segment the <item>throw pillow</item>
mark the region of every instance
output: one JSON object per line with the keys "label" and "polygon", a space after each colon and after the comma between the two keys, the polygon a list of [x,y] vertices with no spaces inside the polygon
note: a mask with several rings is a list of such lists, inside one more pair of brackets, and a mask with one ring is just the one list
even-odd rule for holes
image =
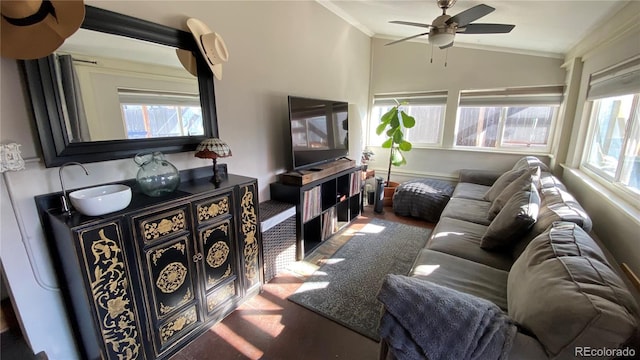
{"label": "throw pillow", "polygon": [[493,202],[497,197],[508,185],[519,177],[527,171],[526,167],[525,169],[510,170],[501,175],[494,183],[489,190],[485,193],[484,198],[485,200]]}
{"label": "throw pillow", "polygon": [[523,188],[533,183],[538,187],[540,176],[540,167],[528,168],[520,177],[519,177],[507,186],[503,190],[493,202],[489,210],[488,218],[492,221],[495,217],[513,195]]}
{"label": "throw pillow", "polygon": [[535,222],[537,218],[540,204],[540,197],[534,184],[529,184],[511,197],[489,226],[481,239],[480,247],[486,250],[494,249],[508,246],[520,238]]}

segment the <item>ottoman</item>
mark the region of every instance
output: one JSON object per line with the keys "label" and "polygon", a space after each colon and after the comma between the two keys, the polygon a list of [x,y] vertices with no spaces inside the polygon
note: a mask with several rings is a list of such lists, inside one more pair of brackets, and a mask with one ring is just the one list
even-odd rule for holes
{"label": "ottoman", "polygon": [[443,210],[454,191],[454,185],[449,182],[441,180],[424,178],[425,179],[417,179],[408,181],[398,186],[393,196],[393,209],[395,214],[402,216],[409,216],[423,219],[434,223],[438,221]]}

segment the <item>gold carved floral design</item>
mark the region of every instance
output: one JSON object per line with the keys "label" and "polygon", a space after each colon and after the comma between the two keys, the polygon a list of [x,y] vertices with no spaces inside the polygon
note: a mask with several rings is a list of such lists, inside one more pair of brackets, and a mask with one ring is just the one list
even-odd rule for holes
{"label": "gold carved floral design", "polygon": [[170,215],[159,220],[155,220],[145,221],[140,224],[143,230],[143,234],[146,241],[150,241],[169,234],[172,233],[183,230],[186,228],[185,214],[183,210],[179,210],[175,215]]}
{"label": "gold carved floral design", "polygon": [[165,252],[171,249],[175,249],[179,251],[183,254],[185,253],[186,245],[182,242],[178,242],[169,247],[161,248],[154,251],[153,252],[151,256],[151,260],[153,261],[154,265],[157,265],[157,261],[162,257]]}
{"label": "gold carved floral design", "polygon": [[200,222],[208,220],[217,216],[229,213],[229,204],[228,197],[226,197],[221,200],[217,202],[214,202],[208,205],[207,204],[203,205],[198,205],[197,210],[198,215],[198,219]]}
{"label": "gold carved floral design", "polygon": [[156,282],[156,286],[164,293],[171,293],[175,291],[180,288],[184,282],[187,275],[187,269],[182,263],[178,262],[174,262],[167,265],[160,273]]}
{"label": "gold carved floral design", "polygon": [[245,275],[250,285],[252,285],[259,280],[258,268],[259,270],[258,261],[259,253],[258,242],[256,237],[257,229],[257,216],[255,211],[254,198],[253,192],[249,190],[249,186],[244,188],[245,192],[242,197],[241,206],[242,211],[241,216],[242,225],[241,227],[244,238],[244,246],[243,250]]}
{"label": "gold carved floral design", "polygon": [[221,277],[217,279],[210,277],[208,277],[207,281],[207,285],[211,286],[220,281],[228,277],[232,274],[232,269],[230,264],[229,263],[225,272]]}
{"label": "gold carved floral design", "polygon": [[160,336],[162,344],[164,344],[174,335],[182,330],[187,326],[197,321],[196,307],[192,307],[187,311],[177,318],[167,323],[160,328]]}
{"label": "gold carved floral design", "polygon": [[226,285],[215,293],[207,297],[207,306],[208,312],[212,312],[222,302],[235,294],[235,290],[234,283],[232,282]]}
{"label": "gold carved floral design", "polygon": [[139,334],[134,310],[131,303],[126,268],[122,258],[122,251],[116,242],[105,235],[105,229],[112,225],[118,229],[117,224],[110,224],[101,228],[98,232],[99,239],[95,240],[88,239],[94,232],[90,230],[81,233],[80,238],[84,247],[90,246],[91,254],[83,250],[87,274],[90,280],[90,286],[97,314],[100,319],[99,323],[103,341],[107,350],[116,357],[122,359],[136,359],[141,356]]}
{"label": "gold carved floral design", "polygon": [[206,259],[207,263],[213,268],[217,268],[224,264],[228,257],[230,250],[228,245],[223,241],[218,241],[212,245],[208,252]]}
{"label": "gold carved floral design", "polygon": [[193,297],[192,292],[191,294],[191,289],[187,289],[187,291],[179,303],[174,306],[168,306],[161,302],[160,305],[160,312],[163,316],[164,315],[168,313],[178,307],[192,299]]}

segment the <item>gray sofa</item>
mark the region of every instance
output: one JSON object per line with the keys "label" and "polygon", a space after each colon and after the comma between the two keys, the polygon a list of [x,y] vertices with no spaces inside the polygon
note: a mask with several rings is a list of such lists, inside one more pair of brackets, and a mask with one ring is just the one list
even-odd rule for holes
{"label": "gray sofa", "polygon": [[[431,234],[425,248],[419,253],[409,276],[480,298],[498,306],[517,327],[507,359],[575,359],[577,348],[614,349],[627,346],[637,346],[638,308],[629,290],[594,239],[588,235],[592,225],[590,218],[561,182],[549,172],[547,166],[535,157],[522,157],[511,170],[502,174],[488,171],[462,170],[453,194]],[[411,334],[422,329],[403,329],[402,334],[381,334],[381,359],[407,358],[399,348],[398,336],[417,338]],[[419,304],[408,303],[416,314],[424,307]],[[384,314],[391,311],[383,300]],[[428,318],[434,314],[420,314]]]}

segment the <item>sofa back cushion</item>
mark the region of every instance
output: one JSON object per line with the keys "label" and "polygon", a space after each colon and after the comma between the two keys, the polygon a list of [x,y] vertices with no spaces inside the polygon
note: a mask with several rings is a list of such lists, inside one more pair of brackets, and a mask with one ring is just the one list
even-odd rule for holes
{"label": "sofa back cushion", "polygon": [[580,227],[576,223],[558,221],[554,223],[545,231],[532,240],[527,246],[526,253],[528,257],[525,261],[533,265],[542,263],[543,261],[563,256],[584,256],[598,260],[604,264],[609,265],[608,261],[603,251],[593,239]]}
{"label": "sofa back cushion", "polygon": [[573,358],[576,347],[606,348],[618,348],[634,335],[637,327],[637,307],[632,296],[620,278],[605,261],[603,253],[595,243],[588,240],[585,233],[574,226],[563,223],[557,223],[549,230],[533,240],[512,267],[508,277],[507,291],[508,313],[521,326],[535,335],[543,346],[550,358]]}
{"label": "sofa back cushion", "polygon": [[540,189],[556,187],[560,189],[565,191],[567,190],[566,188],[558,178],[552,174],[541,170],[541,173],[539,181],[539,187]]}
{"label": "sofa back cushion", "polygon": [[526,169],[519,169],[515,170],[510,170],[504,173],[498,178],[484,195],[484,200],[488,201],[493,202],[508,185],[521,176],[528,170]]}
{"label": "sofa back cushion", "polygon": [[530,183],[512,196],[490,224],[481,239],[480,247],[484,249],[493,249],[511,246],[523,236],[536,221],[540,205],[540,198],[537,190],[535,184]]}
{"label": "sofa back cushion", "polygon": [[513,170],[526,169],[534,167],[540,167],[541,171],[548,172],[550,171],[547,165],[538,158],[534,156],[525,156],[517,161],[514,165],[512,169]]}

